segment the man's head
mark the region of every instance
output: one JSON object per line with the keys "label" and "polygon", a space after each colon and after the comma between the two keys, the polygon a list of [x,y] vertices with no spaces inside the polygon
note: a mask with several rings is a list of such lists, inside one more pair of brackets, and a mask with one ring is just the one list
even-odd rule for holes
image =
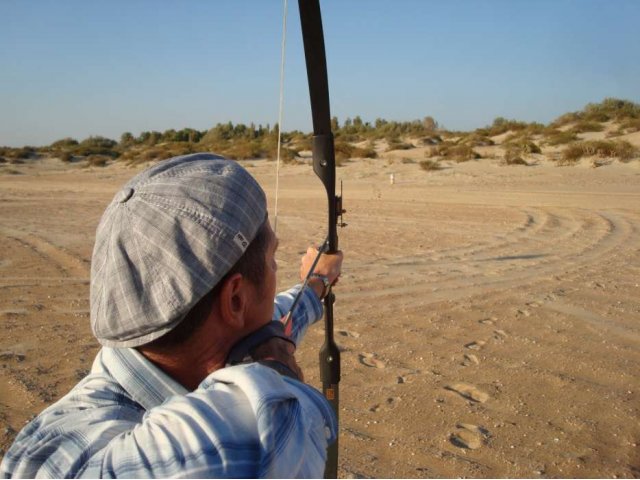
{"label": "man's head", "polygon": [[[180,348],[188,341],[198,334],[203,323],[208,320],[212,313],[216,311],[216,303],[229,301],[228,297],[221,300],[221,294],[228,284],[239,278],[246,281],[248,289],[254,293],[252,303],[256,305],[262,301],[268,301],[271,310],[260,314],[251,320],[265,321],[271,319],[272,315],[273,300],[275,292],[270,289],[271,284],[275,287],[275,282],[268,282],[273,270],[275,249],[278,243],[268,221],[265,221],[243,255],[223,278],[205,295],[199,301],[174,328],[162,336],[143,346],[145,352],[168,353]],[[242,331],[247,329],[252,330],[254,326],[250,323],[239,330]]]}
{"label": "man's head", "polygon": [[195,154],[167,160],[136,176],[116,195],[104,214],[97,231],[91,271],[91,320],[94,333],[102,345],[113,347],[133,347],[147,344],[161,337],[178,326],[187,315],[218,285],[229,283],[220,281],[236,274],[254,282],[266,274],[259,270],[264,263],[266,247],[259,245],[261,236],[274,235],[268,225],[264,192],[250,174],[236,163],[208,154]]}

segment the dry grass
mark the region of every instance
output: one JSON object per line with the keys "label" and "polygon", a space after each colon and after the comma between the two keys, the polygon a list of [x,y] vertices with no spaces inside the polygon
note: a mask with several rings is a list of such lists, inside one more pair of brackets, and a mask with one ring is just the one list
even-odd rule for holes
{"label": "dry grass", "polygon": [[495,144],[493,140],[487,136],[476,133],[473,133],[461,139],[461,143],[474,147],[491,146]]}
{"label": "dry grass", "polygon": [[551,129],[549,133],[545,137],[544,143],[548,145],[553,146],[570,143],[577,140],[577,134],[572,131],[562,131],[555,129]]}
{"label": "dry grass", "polygon": [[602,123],[591,121],[583,120],[575,124],[570,130],[571,131],[576,133],[593,132],[599,132],[603,131],[605,127]]}
{"label": "dry grass", "polygon": [[428,157],[441,157],[454,162],[459,163],[481,158],[481,155],[473,149],[470,145],[462,144],[456,144],[449,142],[445,142],[431,148],[424,154]]}
{"label": "dry grass", "polygon": [[432,160],[428,159],[429,160],[424,160],[419,163],[421,169],[425,170],[426,171],[434,171],[441,170],[442,166],[436,160]]}
{"label": "dry grass", "polygon": [[506,149],[503,156],[502,165],[514,166],[517,165],[529,166],[530,164],[523,159],[520,155],[521,151],[519,147],[512,146]]}
{"label": "dry grass", "polygon": [[374,146],[368,146],[363,148],[361,147],[355,147],[351,153],[351,158],[370,158],[374,159],[377,158],[377,153],[373,147]]}
{"label": "dry grass", "polygon": [[541,149],[530,137],[526,136],[519,136],[508,139],[505,143],[505,147],[510,150],[516,150],[523,154],[528,154],[541,153]]}
{"label": "dry grass", "polygon": [[621,134],[633,133],[639,131],[640,131],[640,119],[630,119],[621,123],[618,129],[618,133]]}
{"label": "dry grass", "polygon": [[438,135],[431,135],[425,137],[420,140],[421,145],[437,145],[443,142],[442,136]]}
{"label": "dry grass", "polygon": [[404,142],[396,140],[392,141],[390,141],[387,150],[387,152],[395,150],[407,150],[415,148],[411,143]]}
{"label": "dry grass", "polygon": [[15,169],[9,168],[4,168],[6,169],[1,169],[0,172],[1,174],[10,175],[21,175],[24,173]]}
{"label": "dry grass", "polygon": [[601,158],[616,158],[623,162],[629,161],[638,156],[638,149],[628,142],[624,141],[618,141],[598,140],[596,141],[588,141],[576,142],[568,146],[562,153],[562,158],[563,164],[575,164],[583,157],[595,156]]}
{"label": "dry grass", "polygon": [[111,159],[109,156],[103,155],[91,155],[86,158],[87,164],[87,166],[98,167],[105,167]]}

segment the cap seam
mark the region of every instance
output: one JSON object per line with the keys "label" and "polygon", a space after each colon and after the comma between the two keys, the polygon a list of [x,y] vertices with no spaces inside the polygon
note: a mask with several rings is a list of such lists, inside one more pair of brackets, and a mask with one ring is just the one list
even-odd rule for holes
{"label": "cap seam", "polygon": [[[173,168],[141,180],[140,182],[133,186],[133,188],[143,186],[153,182],[158,179],[165,178],[173,178],[182,176],[186,173],[194,173],[211,172],[211,169],[209,165],[199,165],[197,166],[187,167],[179,169],[177,168]],[[221,157],[216,157],[212,158],[203,158],[200,160],[220,160],[231,161]]]}
{"label": "cap seam", "polygon": [[177,202],[172,201],[154,193],[144,193],[139,196],[150,200],[155,200],[154,204],[158,207],[166,210],[173,209],[172,212],[177,214],[183,217],[191,219],[211,233],[219,237],[230,238],[231,244],[235,244],[232,240],[235,235],[239,232],[246,238],[250,238],[249,243],[254,239],[258,229],[251,235],[248,235],[244,232],[238,229],[233,234],[229,235],[225,230],[218,225],[218,221],[214,218],[201,213]]}

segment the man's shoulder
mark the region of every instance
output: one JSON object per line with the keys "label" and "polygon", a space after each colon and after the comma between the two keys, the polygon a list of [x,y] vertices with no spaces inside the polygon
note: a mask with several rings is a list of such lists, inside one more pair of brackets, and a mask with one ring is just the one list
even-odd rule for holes
{"label": "man's shoulder", "polygon": [[91,373],[63,397],[43,411],[20,432],[11,447],[6,453],[0,468],[0,474],[8,476],[31,477],[44,474],[53,477],[63,477],[75,468],[74,464],[81,462],[82,458],[98,450],[116,436],[133,428],[142,420],[145,410],[133,400],[117,382],[101,373]]}
{"label": "man's shoulder", "polygon": [[186,468],[190,476],[235,475],[250,477],[262,474],[283,477],[291,477],[291,465],[298,465],[301,452],[306,452],[306,459],[297,475],[316,476],[322,472],[326,445],[335,439],[335,420],[331,408],[318,391],[307,385],[280,375],[270,368],[257,364],[249,364],[221,369],[211,374],[193,393],[171,395],[152,408],[146,408],[133,398],[141,392],[132,394],[107,371],[96,369],[64,397],[43,412],[23,430],[5,456],[0,472],[0,476],[32,477],[41,476],[58,478],[81,475],[99,477],[104,475],[136,477],[183,475]]}

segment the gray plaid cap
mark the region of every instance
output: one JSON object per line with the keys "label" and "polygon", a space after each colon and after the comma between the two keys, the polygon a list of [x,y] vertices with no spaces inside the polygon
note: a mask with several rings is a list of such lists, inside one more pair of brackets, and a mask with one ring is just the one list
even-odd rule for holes
{"label": "gray plaid cap", "polygon": [[254,178],[237,163],[212,154],[194,154],[168,159],[137,175],[118,192],[104,213],[97,229],[91,268],[90,303],[92,330],[101,344],[108,347],[134,347],[148,343],[173,329],[200,299],[213,288],[240,258],[267,217],[265,193]]}

